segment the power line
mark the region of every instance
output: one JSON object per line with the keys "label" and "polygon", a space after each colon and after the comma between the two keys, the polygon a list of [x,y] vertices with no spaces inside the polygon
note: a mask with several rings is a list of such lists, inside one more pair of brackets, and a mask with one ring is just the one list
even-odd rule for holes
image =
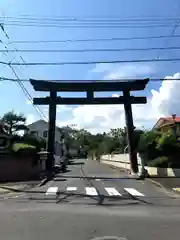
{"label": "power line", "polygon": [[180,36],[180,35],[172,35],[174,36],[168,35],[162,35],[158,36],[151,36],[145,37],[141,36],[135,37],[130,37],[112,38],[102,38],[92,39],[94,38],[86,39],[75,39],[57,40],[19,40],[7,42],[7,44],[14,44],[21,43],[25,44],[34,43],[58,43],[75,42],[91,42],[108,41],[112,41],[135,40],[140,40],[153,39],[170,38],[168,37],[179,38]]}
{"label": "power line", "polygon": [[[19,17],[25,17],[48,18],[74,18],[79,18],[79,16],[77,15],[48,15],[30,14],[18,14]],[[120,19],[119,15],[101,15],[83,15],[81,14],[80,18],[87,19],[87,18],[96,19],[96,18],[101,19],[107,18],[112,19]],[[127,16],[129,17],[124,19],[150,19],[153,18],[160,19],[167,18],[167,16],[162,16],[156,15],[156,17],[153,13],[153,15],[149,15],[145,14],[146,15],[131,16]],[[169,16],[168,18],[172,19],[174,18],[174,14],[173,16]],[[122,19],[123,19],[125,18],[120,18]]]}
{"label": "power line", "polygon": [[[167,38],[164,44],[164,48],[166,48],[168,46],[170,39],[174,37],[176,35],[174,35],[178,27],[180,22],[180,18],[178,16],[177,20],[174,25],[169,37]],[[178,11],[177,11],[179,15],[180,7],[180,2],[178,5]]]}
{"label": "power line", "polygon": [[84,23],[79,24],[75,23],[76,24],[47,24],[41,23],[43,24],[33,23],[32,23],[14,22],[8,22],[2,24],[6,26],[27,27],[37,27],[54,28],[156,28],[165,28],[174,26],[171,24],[169,25],[165,24],[161,24],[157,25],[156,24],[146,25],[133,25],[121,24],[121,26],[118,22],[118,24],[112,24],[108,23],[106,24],[102,24],[102,23],[98,25],[99,24],[91,24],[93,23],[87,24],[82,24]]}
{"label": "power line", "polygon": [[[180,46],[174,46],[170,47],[163,47],[139,48],[124,48],[118,49],[120,48],[110,49],[75,49],[24,49],[18,50],[18,52],[22,52],[39,53],[47,53],[52,52],[59,53],[57,52],[66,53],[73,53],[90,52],[113,52],[130,51],[146,51],[163,50],[180,50]],[[11,52],[15,52],[17,51],[16,49],[12,49],[4,50],[0,49],[0,52],[3,53]]]}
{"label": "power line", "polygon": [[79,28],[85,28],[83,27],[90,28],[97,28],[106,27],[104,28],[110,27],[115,28],[130,27],[141,28],[146,27],[144,28],[155,27],[169,27],[174,26],[174,24],[179,20],[176,18],[169,18],[165,17],[161,18],[129,18],[125,19],[119,18],[108,18],[104,19],[100,18],[96,18],[70,17],[65,17],[67,18],[60,17],[52,18],[48,17],[44,18],[40,17],[16,17],[8,16],[5,18],[0,18],[3,22],[0,24],[11,26],[23,26],[44,27],[57,27],[74,28],[72,27]]}
{"label": "power line", "polygon": [[[172,30],[170,34],[170,36],[165,43],[165,46],[167,46],[169,42],[170,38],[172,38],[174,35],[178,27],[180,22],[180,18],[178,16],[177,20],[174,25]],[[178,14],[179,16],[180,6],[180,2],[178,5],[178,9],[177,7],[178,11],[177,10]]]}
{"label": "power line", "polygon": [[[40,117],[45,119],[46,121],[47,119],[46,117],[39,107],[34,105],[33,103],[33,99],[32,97],[24,85],[20,79],[18,75],[13,67],[14,66],[8,65],[10,69],[11,69],[13,73],[16,78],[16,81],[13,82],[17,82],[20,87],[25,95],[30,101],[32,104],[32,105],[40,116]],[[24,60],[21,56],[21,60],[23,61],[24,64],[25,62]],[[9,36],[6,37],[9,39]],[[2,28],[1,29],[4,31]],[[1,78],[0,80],[1,82]],[[17,49],[16,50],[17,52]]]}
{"label": "power line", "polygon": [[158,58],[154,59],[143,59],[125,60],[111,60],[103,61],[105,60],[99,61],[88,61],[70,62],[28,62],[24,63],[16,62],[8,62],[0,61],[0,64],[6,65],[17,66],[24,66],[22,65],[30,66],[43,65],[41,66],[54,65],[84,65],[97,64],[104,63],[102,64],[111,63],[137,63],[154,62],[175,62],[180,61],[180,58],[165,58],[159,59],[161,58]]}
{"label": "power line", "polygon": [[64,17],[20,17],[6,16],[6,18],[2,17],[0,17],[0,19],[7,20],[8,22],[10,18],[10,21],[18,20],[25,21],[23,20],[34,21],[39,21],[58,22],[134,22],[158,22],[173,21],[173,22],[178,20],[178,18],[173,17],[169,18],[165,17],[157,18],[135,18],[106,18],[108,17],[104,18],[97,17],[99,18],[85,17],[78,17],[74,16]]}
{"label": "power line", "polygon": [[[88,82],[105,81],[112,81],[110,80],[65,80],[67,81],[63,80],[51,80],[50,82],[60,82],[58,83],[64,82],[68,82],[66,83],[71,82]],[[151,82],[168,81],[180,81],[180,78],[175,78],[177,79],[173,78],[149,78],[150,83]],[[21,79],[19,78],[18,80],[13,78],[0,77],[0,83],[1,81],[5,81],[18,82],[16,81],[25,82],[30,82],[30,79]],[[122,78],[124,79],[111,79],[114,81],[130,81],[128,82],[134,81],[136,80],[137,82],[137,78],[129,79],[131,78],[126,79]],[[49,82],[49,80],[40,80],[46,82],[48,81]],[[138,81],[141,81],[145,79],[143,79],[138,79]]]}
{"label": "power line", "polygon": [[17,82],[25,95],[29,100],[35,109],[36,111],[40,116],[42,118],[47,121],[47,119],[43,112],[41,111],[39,107],[33,104],[33,99],[32,97],[26,88],[23,84],[16,72],[12,66],[9,66],[11,69],[16,78],[17,78],[16,81],[13,82]]}

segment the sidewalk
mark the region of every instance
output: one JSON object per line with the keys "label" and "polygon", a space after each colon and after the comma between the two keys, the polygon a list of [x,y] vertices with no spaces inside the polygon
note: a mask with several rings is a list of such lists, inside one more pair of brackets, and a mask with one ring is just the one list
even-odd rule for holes
{"label": "sidewalk", "polygon": [[16,191],[21,190],[23,190],[21,191],[31,189],[36,186],[40,182],[38,181],[32,181],[30,182],[20,182],[8,183],[4,183],[0,184],[0,197],[6,197],[11,195],[16,194],[16,195],[20,193],[15,191],[18,190]]}
{"label": "sidewalk", "polygon": [[160,187],[162,187],[172,192],[173,191],[180,194],[180,178],[173,178],[169,177],[165,178],[155,178],[151,177],[153,178],[148,178],[148,180],[157,185]]}

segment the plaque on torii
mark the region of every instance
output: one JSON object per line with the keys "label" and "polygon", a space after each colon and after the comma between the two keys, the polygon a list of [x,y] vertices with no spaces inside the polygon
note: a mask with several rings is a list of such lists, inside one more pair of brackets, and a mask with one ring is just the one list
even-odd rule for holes
{"label": "plaque on torii", "polygon": [[[131,173],[137,173],[138,169],[136,147],[133,139],[134,133],[134,129],[132,111],[131,104],[143,104],[147,103],[146,97],[134,96],[130,95],[130,91],[139,91],[144,90],[149,79],[130,81],[114,81],[116,80],[108,81],[49,81],[29,79],[35,91],[48,92],[50,93],[49,97],[39,98],[34,98],[32,102],[36,105],[49,105],[49,119],[48,142],[48,151],[49,153],[46,165],[46,169],[49,171],[52,171],[54,163],[54,157],[53,159],[54,149],[55,136],[56,116],[56,105],[107,105],[122,104],[124,105],[126,125],[127,130],[128,144],[129,157],[131,166]],[[57,92],[85,92],[87,97],[80,97],[76,98],[70,97],[61,97],[57,96]],[[94,92],[120,92],[120,90],[123,94],[123,96],[117,97],[94,97]]]}

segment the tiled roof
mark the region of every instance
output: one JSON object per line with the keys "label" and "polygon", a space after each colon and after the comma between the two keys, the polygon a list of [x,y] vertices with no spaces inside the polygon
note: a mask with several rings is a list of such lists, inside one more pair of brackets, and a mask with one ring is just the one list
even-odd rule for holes
{"label": "tiled roof", "polygon": [[175,117],[175,119],[172,118],[172,115],[171,117],[167,117],[159,118],[163,120],[171,121],[175,120],[176,122],[180,122],[180,117]]}
{"label": "tiled roof", "polygon": [[153,128],[161,127],[166,125],[173,124],[174,120],[175,120],[176,123],[180,123],[180,117],[175,117],[175,119],[171,118],[173,117],[171,116],[167,117],[163,117],[159,118],[159,119],[156,123]]}

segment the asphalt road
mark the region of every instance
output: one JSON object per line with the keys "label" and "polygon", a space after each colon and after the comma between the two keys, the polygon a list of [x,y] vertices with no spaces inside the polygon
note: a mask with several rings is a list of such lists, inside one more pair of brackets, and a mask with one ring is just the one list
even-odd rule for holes
{"label": "asphalt road", "polygon": [[180,197],[176,197],[175,194],[169,193],[163,189],[153,184],[148,180],[136,180],[123,170],[119,171],[105,164],[100,163],[96,161],[84,159],[75,159],[72,164],[68,166],[68,171],[65,173],[59,173],[54,180],[41,187],[35,189],[31,192],[22,194],[14,194],[13,197],[19,201],[32,200],[43,203],[49,202],[60,203],[82,204],[99,205],[105,205],[110,206],[118,205],[120,206],[130,204],[143,205],[141,204],[156,206],[180,206]]}
{"label": "asphalt road", "polygon": [[[36,188],[33,192],[25,193],[22,195],[18,195],[12,198],[0,201],[0,235],[2,239],[9,240],[49,239],[67,239],[80,240],[93,239],[99,237],[106,237],[106,239],[118,239],[141,240],[148,239],[162,240],[170,239],[174,240],[179,239],[180,233],[179,223],[180,221],[180,198],[170,195],[162,189],[157,187],[147,180],[143,181],[132,179],[128,179],[129,175],[123,171],[118,171],[107,166],[90,160],[76,160],[74,165],[69,166],[69,172],[60,175],[53,181],[40,188]],[[95,176],[95,180],[72,178],[76,176]],[[102,177],[117,178],[116,180],[112,179],[99,179]]]}

